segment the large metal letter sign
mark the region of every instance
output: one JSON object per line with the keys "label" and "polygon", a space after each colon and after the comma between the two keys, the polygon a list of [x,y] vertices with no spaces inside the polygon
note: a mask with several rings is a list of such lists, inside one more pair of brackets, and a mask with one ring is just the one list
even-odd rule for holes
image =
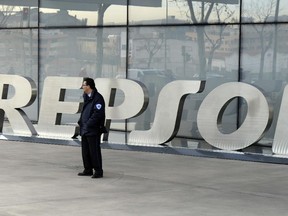
{"label": "large metal letter sign", "polygon": [[58,133],[63,137],[71,137],[75,132],[75,126],[61,125],[61,113],[71,114],[75,114],[80,112],[80,102],[70,102],[60,101],[60,98],[64,98],[65,94],[65,89],[79,89],[82,84],[83,78],[79,77],[51,77],[46,78],[44,82],[43,92],[42,96],[40,112],[37,129],[39,135],[46,136],[57,136]]}
{"label": "large metal letter sign", "polygon": [[[116,79],[102,78],[98,78],[94,80],[97,88],[102,94],[106,103],[106,123],[105,125],[109,132],[111,121],[112,119],[117,120],[122,120],[132,118],[137,116],[141,114],[147,107],[149,99],[147,89],[143,84],[137,81],[133,81],[128,79]],[[123,91],[124,95],[124,101],[119,105],[115,107],[114,101],[115,103],[115,97],[117,89]],[[108,141],[108,134],[103,135],[103,140]]]}
{"label": "large metal letter sign", "polygon": [[[236,82],[229,82],[221,85],[212,90],[203,101],[199,109],[197,119],[198,128],[200,133],[205,140],[212,145],[221,149],[234,150],[242,149],[254,143],[260,139],[265,131],[268,129],[270,117],[270,113],[267,101],[262,93],[256,88],[248,84]],[[241,97],[246,100],[248,108],[246,117],[239,129],[229,134],[224,134],[219,131],[217,125],[219,124],[218,120],[221,119],[223,112],[231,100],[237,97]]]}
{"label": "large metal letter sign", "polygon": [[[198,111],[197,123],[200,134],[206,142],[220,149],[231,150],[236,150],[245,148],[261,139],[271,125],[272,117],[266,98],[257,88],[251,85],[239,82],[230,82],[218,86],[205,97]],[[14,134],[33,135],[71,138],[77,129],[76,124],[66,125],[61,125],[61,114],[76,114],[80,112],[81,104],[78,100],[74,102],[65,101],[65,94],[67,89],[79,89],[83,81],[83,77],[47,77],[44,82],[38,121],[38,125],[33,125],[21,108],[31,105],[36,97],[36,86],[32,79],[15,75],[6,75],[0,74],[0,134],[3,133],[4,117],[8,118]],[[140,144],[149,145],[157,145],[165,143],[173,139],[179,130],[183,105],[187,95],[203,92],[205,81],[176,80],[167,84],[161,91],[158,96],[157,106],[155,112],[155,117],[151,129],[145,131],[134,130],[129,134],[128,143],[134,145]],[[147,88],[141,82],[127,79],[95,78],[96,87],[103,96],[106,102],[106,126],[110,124],[110,120],[124,120],[135,117],[143,113],[147,107],[149,100]],[[272,149],[273,153],[277,154],[288,155],[288,140],[286,136],[288,129],[288,116],[286,112],[288,108],[288,84],[284,89]],[[243,98],[247,105],[247,112],[244,120],[237,130],[230,133],[223,133],[220,128],[225,110],[234,98]],[[123,91],[123,102],[119,105],[114,103],[117,90]],[[235,112],[240,111],[236,107]]]}
{"label": "large metal letter sign", "polygon": [[154,120],[152,128],[150,130],[144,131],[135,130],[130,133],[129,138],[129,144],[142,144],[153,145],[162,144],[171,140],[177,133],[179,128],[181,117],[182,110],[185,99],[188,94],[194,94],[203,91],[204,87],[204,81],[192,81],[178,80],[167,84],[160,92],[158,98],[156,111]]}
{"label": "large metal letter sign", "polygon": [[[4,113],[6,113],[14,133],[19,134],[29,134],[36,135],[37,133],[34,128],[32,124],[26,115],[21,108],[31,105],[34,101],[36,97],[37,91],[36,86],[32,79],[22,77],[18,75],[6,75],[0,74],[0,97],[1,95],[0,102],[0,132],[2,133],[4,117]],[[9,85],[13,85],[15,92],[12,98],[7,99],[8,93]]]}
{"label": "large metal letter sign", "polygon": [[288,85],[286,85],[286,86],[283,93],[281,105],[278,118],[277,125],[275,131],[275,135],[272,148],[272,152],[276,154],[282,154],[287,155],[288,153],[288,147],[287,142],[288,144],[288,138],[287,134],[288,130],[288,113],[287,115],[288,109]]}
{"label": "large metal letter sign", "polygon": [[141,83],[127,79],[117,79],[101,78],[97,78],[95,81],[96,86],[99,91],[103,96],[107,104],[109,100],[113,105],[113,101],[111,102],[111,91],[114,89],[119,89],[123,91],[125,97],[123,103],[118,106],[112,107],[106,106],[106,119],[127,119],[132,118],[141,114],[146,108],[149,100],[147,90],[145,86]]}

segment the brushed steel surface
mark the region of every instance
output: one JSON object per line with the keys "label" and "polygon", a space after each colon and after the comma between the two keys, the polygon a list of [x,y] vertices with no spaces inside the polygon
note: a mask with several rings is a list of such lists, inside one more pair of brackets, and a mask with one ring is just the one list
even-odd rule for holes
{"label": "brushed steel surface", "polygon": [[124,100],[120,105],[116,106],[106,106],[106,119],[116,120],[120,120],[127,119],[135,117],[139,115],[145,111],[149,101],[148,93],[147,89],[143,84],[135,80],[123,79],[99,78],[95,79],[96,88],[103,96],[106,103],[110,102],[110,103],[114,104],[114,98],[113,94],[116,93],[112,90],[119,90],[123,91],[124,95]]}
{"label": "brushed steel surface", "polygon": [[179,127],[181,119],[181,115],[185,99],[188,94],[195,94],[202,91],[204,88],[205,81],[196,81],[178,80],[169,83],[165,86],[163,88],[159,94],[157,104],[154,121],[151,129],[145,131],[139,130],[135,130],[130,133],[128,143],[131,144],[138,144],[155,145],[162,144],[171,140],[177,134]]}
{"label": "brushed steel surface", "polygon": [[[0,96],[1,94],[0,103],[0,132],[2,132],[5,113],[9,121],[14,133],[17,134],[27,134],[36,135],[37,133],[31,122],[25,113],[21,108],[31,105],[34,101],[36,97],[37,93],[36,85],[34,81],[30,78],[17,75],[8,75],[0,74]],[[8,92],[15,93],[8,98]],[[9,88],[13,85],[13,89]]]}
{"label": "brushed steel surface", "polygon": [[[264,132],[268,129],[271,116],[270,110],[266,99],[262,93],[256,88],[248,84],[236,82],[229,82],[231,83],[226,83],[219,86],[209,93],[202,103],[199,109],[197,118],[198,128],[200,133],[205,140],[210,144],[221,149],[232,150],[242,149],[260,140]],[[225,109],[228,105],[230,101],[236,97],[240,97],[244,98],[247,104],[247,114],[245,119],[241,126],[234,132],[227,134],[220,133],[218,126],[221,122],[222,116]]]}
{"label": "brushed steel surface", "polygon": [[280,108],[279,113],[277,124],[276,126],[274,139],[273,141],[272,152],[276,154],[287,155],[288,153],[288,138],[287,134],[288,130],[288,85],[286,85],[283,92],[282,100]]}
{"label": "brushed steel surface", "polygon": [[61,101],[65,96],[65,89],[78,89],[81,87],[83,79],[82,77],[68,77],[50,76],[45,79],[44,84],[41,103],[38,125],[35,126],[39,135],[42,136],[49,136],[72,137],[75,132],[76,127],[72,125],[61,125],[61,116],[63,113],[68,114],[75,114],[80,112],[81,102],[73,102]]}

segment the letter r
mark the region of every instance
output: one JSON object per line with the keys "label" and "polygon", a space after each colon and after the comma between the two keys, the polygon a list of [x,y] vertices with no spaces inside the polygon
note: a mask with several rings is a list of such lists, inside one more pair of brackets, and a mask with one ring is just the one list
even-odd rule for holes
{"label": "letter r", "polygon": [[[8,118],[14,133],[19,134],[29,134],[36,135],[37,133],[31,122],[25,113],[21,108],[31,105],[34,101],[36,97],[37,92],[35,83],[32,79],[23,77],[18,75],[6,75],[0,74],[0,97],[1,95],[0,102],[0,131],[2,134],[3,130],[4,114],[6,114]],[[9,85],[13,86],[15,91],[13,97],[8,98]]]}

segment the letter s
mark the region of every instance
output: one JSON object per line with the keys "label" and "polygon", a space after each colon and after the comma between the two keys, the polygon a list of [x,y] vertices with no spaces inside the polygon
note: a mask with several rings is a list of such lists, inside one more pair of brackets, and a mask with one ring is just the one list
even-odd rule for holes
{"label": "letter s", "polygon": [[128,143],[139,144],[155,145],[162,144],[171,140],[172,140],[177,133],[179,129],[184,101],[188,94],[194,94],[203,91],[204,87],[205,81],[196,81],[178,80],[167,84],[161,91],[158,98],[154,121],[151,129],[146,131],[135,130],[130,133]]}

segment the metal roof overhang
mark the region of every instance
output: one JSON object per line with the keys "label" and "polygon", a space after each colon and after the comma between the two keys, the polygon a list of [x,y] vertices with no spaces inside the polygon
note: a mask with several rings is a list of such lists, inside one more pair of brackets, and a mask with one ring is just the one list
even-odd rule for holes
{"label": "metal roof overhang", "polygon": [[[40,4],[41,8],[62,9],[69,10],[90,11],[97,11],[99,7],[98,6],[99,3],[102,3],[116,5],[127,5],[127,0],[42,0],[41,2],[40,0],[41,6]],[[8,5],[15,6],[38,7],[38,0],[1,0],[0,5]],[[162,5],[162,1],[160,0],[130,0],[129,5],[135,6],[156,7],[161,7]]]}
{"label": "metal roof overhang", "polygon": [[229,4],[239,4],[239,0],[192,0],[194,1],[208,3],[214,3]]}

